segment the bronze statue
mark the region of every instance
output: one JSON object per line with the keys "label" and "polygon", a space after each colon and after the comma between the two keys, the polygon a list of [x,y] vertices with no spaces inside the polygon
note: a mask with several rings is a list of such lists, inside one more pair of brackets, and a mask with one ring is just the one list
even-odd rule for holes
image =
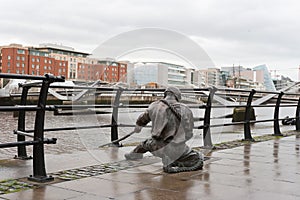
{"label": "bronze statue", "polygon": [[152,122],[151,137],[140,144],[130,153],[125,154],[125,158],[128,160],[135,160],[143,158],[143,154],[149,151],[155,156],[162,158],[164,172],[171,173],[175,173],[185,171],[192,171],[202,169],[203,165],[203,156],[186,145],[186,141],[192,138],[193,134],[194,121],[193,120],[193,114],[189,107],[184,104],[179,102],[181,99],[181,93],[179,89],[175,87],[169,87],[165,90],[163,99],[156,101],[149,105],[145,112],[139,116],[136,122],[135,132],[139,133],[143,127],[147,125],[150,121]]}

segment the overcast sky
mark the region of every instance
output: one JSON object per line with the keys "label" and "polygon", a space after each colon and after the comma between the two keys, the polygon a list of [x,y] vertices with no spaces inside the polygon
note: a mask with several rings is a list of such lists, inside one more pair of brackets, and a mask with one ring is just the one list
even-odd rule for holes
{"label": "overcast sky", "polygon": [[276,73],[290,76],[293,80],[298,80],[298,68],[300,64],[300,1],[294,0],[186,0],[87,0],[53,0],[49,1],[41,0],[0,0],[0,46],[12,43],[18,43],[35,46],[41,43],[51,42],[73,47],[80,51],[91,52],[108,39],[124,32],[146,27],[155,27],[173,30],[185,35],[200,45],[218,67],[225,66],[240,65],[251,68],[260,64],[267,64],[270,70],[277,70]]}

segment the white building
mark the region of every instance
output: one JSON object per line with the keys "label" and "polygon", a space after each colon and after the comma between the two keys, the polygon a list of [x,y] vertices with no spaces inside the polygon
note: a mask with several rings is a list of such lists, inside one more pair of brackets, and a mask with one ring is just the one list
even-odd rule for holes
{"label": "white building", "polygon": [[190,69],[188,69],[182,65],[178,65],[169,63],[161,62],[148,62],[146,63],[136,63],[134,66],[134,79],[136,84],[142,86],[140,85],[145,85],[149,83],[156,83],[161,86],[169,86],[186,87],[190,87],[193,82],[194,78],[194,70]]}

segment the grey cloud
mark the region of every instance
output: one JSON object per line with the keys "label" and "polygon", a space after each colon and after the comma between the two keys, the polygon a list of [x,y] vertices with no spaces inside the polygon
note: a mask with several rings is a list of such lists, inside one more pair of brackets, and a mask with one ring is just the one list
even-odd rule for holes
{"label": "grey cloud", "polygon": [[255,0],[251,1],[245,0],[201,0],[197,1],[191,0],[154,0],[150,2],[146,0],[118,0],[114,1],[104,0],[92,0],[88,1],[78,0],[68,1],[54,0],[50,1],[42,0],[29,0],[19,1],[13,0],[11,1],[1,1],[0,24],[1,24],[0,41],[1,45],[11,42],[15,39],[20,42],[36,44],[44,42],[54,42],[72,46],[79,50],[91,51],[104,41],[122,32],[144,27],[159,27],[177,31],[197,39],[210,54],[211,58],[218,58],[218,64],[224,64],[228,62],[239,60],[250,65],[264,60],[266,64],[271,61],[296,67],[300,64],[298,60],[300,49],[300,43],[298,37],[300,30],[300,25],[298,21],[300,17],[300,3],[295,0]]}

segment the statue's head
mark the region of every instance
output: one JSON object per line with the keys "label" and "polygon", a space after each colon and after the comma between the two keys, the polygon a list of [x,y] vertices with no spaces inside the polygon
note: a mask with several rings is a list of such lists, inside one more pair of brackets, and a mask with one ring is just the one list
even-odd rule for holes
{"label": "statue's head", "polygon": [[164,92],[164,97],[165,97],[170,94],[174,95],[177,101],[180,101],[181,99],[181,91],[176,87],[168,87]]}

